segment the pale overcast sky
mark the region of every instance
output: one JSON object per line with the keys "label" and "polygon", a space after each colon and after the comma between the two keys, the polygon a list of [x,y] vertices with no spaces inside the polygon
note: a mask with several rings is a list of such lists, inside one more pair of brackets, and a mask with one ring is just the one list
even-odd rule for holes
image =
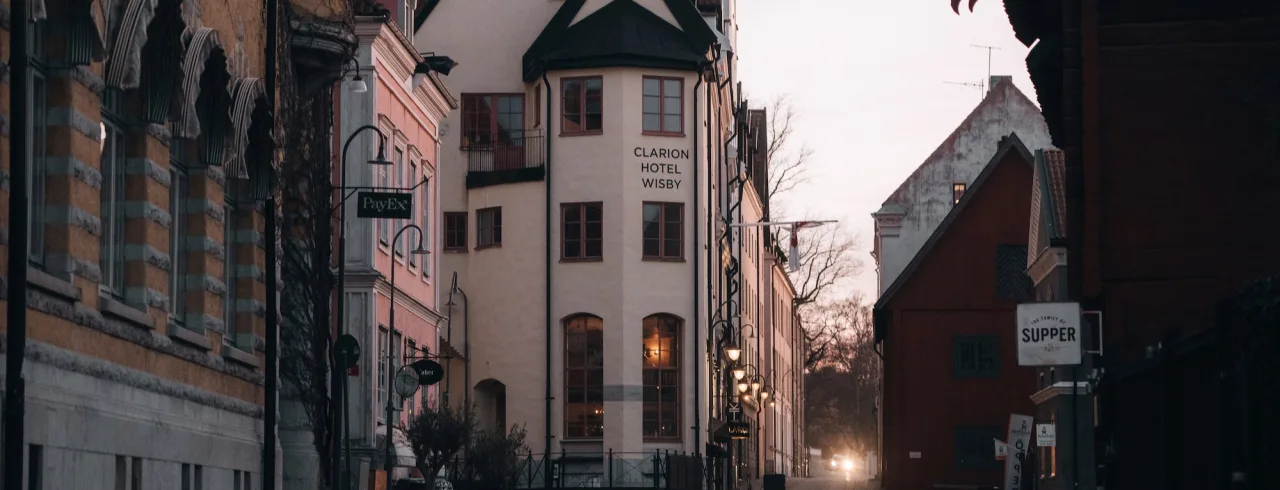
{"label": "pale overcast sky", "polygon": [[1013,75],[1015,84],[1034,101],[1036,97],[1024,63],[1028,49],[1016,40],[999,0],[980,1],[973,13],[954,14],[946,0],[738,0],[740,78],[755,107],[785,93],[799,114],[794,139],[814,150],[810,183],[786,197],[790,214],[836,219],[858,236],[863,271],[850,284],[874,299],[876,281],[870,251],[874,228],[870,214],[959,124],[981,98],[978,89],[944,82],[976,83],[986,78],[988,50],[970,45],[998,46],[991,56],[991,75]]}

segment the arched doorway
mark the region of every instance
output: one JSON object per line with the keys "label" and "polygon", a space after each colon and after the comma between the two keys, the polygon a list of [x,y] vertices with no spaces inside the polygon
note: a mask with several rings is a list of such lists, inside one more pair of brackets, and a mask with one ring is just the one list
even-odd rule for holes
{"label": "arched doorway", "polygon": [[475,407],[479,428],[486,430],[497,428],[505,432],[507,426],[506,411],[506,395],[505,384],[497,380],[490,378],[482,380],[475,385],[474,392]]}

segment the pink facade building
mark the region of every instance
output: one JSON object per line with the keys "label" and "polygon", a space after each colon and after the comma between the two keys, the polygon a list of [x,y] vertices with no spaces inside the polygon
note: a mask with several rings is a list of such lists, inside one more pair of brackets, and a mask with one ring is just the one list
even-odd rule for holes
{"label": "pink facade building", "polygon": [[[344,168],[346,186],[377,187],[412,194],[411,219],[374,219],[357,217],[356,196],[347,201],[344,305],[345,329],[359,340],[363,352],[359,367],[348,372],[350,437],[366,468],[380,469],[386,418],[387,396],[396,396],[387,383],[388,374],[417,358],[440,353],[440,333],[444,327],[443,305],[447,300],[449,280],[438,275],[438,248],[437,169],[442,120],[458,105],[436,74],[414,76],[424,66],[422,57],[413,46],[412,32],[403,28],[408,14],[392,0],[382,6],[369,4],[354,18],[359,47],[339,99],[334,137],[340,151],[350,137]],[[438,395],[439,385],[419,390],[417,394],[395,405],[403,408],[394,415],[397,473],[406,473],[413,460],[402,431],[410,417]],[[368,162],[379,154],[379,133],[385,137],[384,157],[391,165],[372,165]],[[378,131],[359,129],[372,124]]]}

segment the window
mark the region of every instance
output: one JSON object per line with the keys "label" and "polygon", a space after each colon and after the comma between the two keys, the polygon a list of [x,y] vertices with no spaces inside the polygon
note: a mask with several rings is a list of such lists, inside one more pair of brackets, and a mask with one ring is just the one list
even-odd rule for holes
{"label": "window", "polygon": [[670,315],[660,314],[645,318],[643,322],[643,436],[648,439],[679,439],[681,435],[679,410],[680,370],[680,357],[679,342],[682,320]]}
{"label": "window", "polygon": [[477,248],[482,248],[500,246],[502,243],[502,216],[500,207],[495,207],[477,210]]}
{"label": "window", "polygon": [[[388,388],[386,381],[385,382],[388,372],[388,348],[390,342],[389,331],[384,327],[380,326],[378,340],[379,352],[377,364],[378,367],[375,381],[378,391],[379,406],[385,406],[387,402]],[[383,417],[380,412],[379,417]]]}
{"label": "window", "polygon": [[603,84],[602,77],[595,77],[567,78],[561,80],[562,88],[562,122],[561,133],[566,134],[585,134],[598,133],[602,131],[602,98]]}
{"label": "window", "polygon": [[[1057,469],[1057,456],[1056,445],[1048,447],[1049,469],[1049,477],[1056,477]],[[1054,428],[1056,430],[1058,426],[1057,423],[1057,415],[1058,411],[1054,410],[1051,414],[1050,423]]]}
{"label": "window", "polygon": [[534,87],[534,97],[533,110],[534,114],[533,121],[533,127],[540,127],[542,116],[541,112],[542,108],[542,92],[543,90],[540,84]]}
{"label": "window", "polygon": [[177,325],[184,325],[186,312],[186,279],[188,266],[186,241],[187,229],[187,208],[185,200],[190,194],[190,184],[186,161],[188,147],[184,138],[171,138],[170,147],[171,178],[169,211],[171,215],[169,245],[171,263],[169,289],[169,313],[170,321]]}
{"label": "window", "polygon": [[[408,187],[417,186],[418,182],[417,171],[417,162],[410,162],[408,178]],[[415,267],[417,262],[417,254],[412,254],[408,254],[408,264],[410,268]],[[414,224],[418,224],[418,217],[417,213],[412,213],[410,222]],[[423,234],[422,239],[424,247],[427,237],[425,228],[422,229]],[[425,185],[422,188],[423,201],[425,202]]]}
{"label": "window", "polygon": [[[403,180],[405,167],[405,150],[401,147],[396,147],[394,151],[394,165],[392,170],[394,185],[397,189],[403,189],[406,187]],[[396,240],[395,235],[393,234],[391,239],[397,241],[393,245],[394,253],[402,262],[405,255],[406,240]],[[395,229],[393,233],[398,233],[403,229],[404,221],[398,219],[394,221]]]}
{"label": "window", "polygon": [[[389,372],[394,373],[398,370],[402,359],[402,354],[401,350],[403,343],[403,334],[399,331],[392,331],[390,347],[390,359],[388,365]],[[398,395],[393,402],[398,406],[403,402]],[[386,379],[386,373],[384,373],[383,379]]]}
{"label": "window", "polygon": [[521,137],[524,126],[524,94],[463,94],[462,99],[463,120],[462,149],[492,148],[496,144],[510,144],[512,139]]}
{"label": "window", "polygon": [[958,469],[967,470],[980,470],[999,469],[1002,465],[995,458],[993,447],[993,440],[1000,440],[1004,438],[1002,431],[999,427],[956,427],[954,434],[955,465]]}
{"label": "window", "polygon": [[603,323],[601,318],[591,315],[581,314],[569,318],[564,322],[565,336],[564,360],[565,374],[565,428],[566,438],[599,438],[604,436],[603,415]]}
{"label": "window", "polygon": [[124,125],[120,115],[120,99],[122,95],[119,90],[108,88],[103,91],[101,132],[102,136],[101,172],[103,180],[101,190],[101,221],[102,225],[100,265],[102,272],[101,290],[117,297],[122,297],[124,293],[125,213],[125,192],[126,166]]}
{"label": "window", "polygon": [[966,183],[953,183],[953,204],[958,204],[964,194],[966,190]]}
{"label": "window", "polygon": [[247,471],[233,470],[233,490],[252,490],[252,485],[251,480],[252,474]]}
{"label": "window", "polygon": [[648,259],[671,260],[683,260],[683,203],[661,203],[645,202],[643,206],[643,256]]}
{"label": "window", "polygon": [[577,260],[598,259],[602,258],[602,203],[597,201],[592,203],[568,203],[562,205],[562,224],[561,228],[562,240],[562,260]]}
{"label": "window", "polygon": [[444,252],[465,252],[467,245],[467,212],[446,212],[444,215]]}
{"label": "window", "polygon": [[46,77],[46,67],[43,56],[43,27],[46,22],[40,21],[31,24],[29,31],[31,39],[28,45],[31,49],[30,64],[31,82],[28,114],[30,118],[30,136],[29,161],[35,163],[28,166],[28,216],[29,230],[28,241],[30,262],[39,265],[43,264],[45,256],[45,227],[47,207],[46,200],[46,175],[48,166],[45,162],[47,155],[48,95]]}
{"label": "window", "polygon": [[43,472],[44,468],[43,461],[43,445],[28,445],[27,468],[28,481],[27,490],[43,490]]}
{"label": "window", "polygon": [[[406,404],[405,411],[410,421],[415,412],[415,398],[411,396],[405,400]],[[406,357],[417,355],[417,347],[415,341],[409,338],[406,342]],[[426,391],[420,387],[420,390]]]}
{"label": "window", "polygon": [[679,78],[653,77],[643,77],[643,132],[651,134],[678,135],[683,135],[683,80]]}
{"label": "window", "polygon": [[954,340],[954,374],[956,378],[989,378],[998,377],[1000,372],[998,345],[998,336],[992,335],[983,335],[981,336],[957,336]]}
{"label": "window", "polygon": [[182,482],[181,484],[182,490],[203,490],[203,465],[182,464],[181,469]]}
{"label": "window", "polygon": [[399,14],[400,19],[399,26],[401,32],[405,35],[412,46],[414,37],[414,23],[416,3],[414,0],[401,0],[401,10]]}
{"label": "window", "polygon": [[1027,256],[1027,247],[1023,245],[998,245],[996,252],[996,293],[998,300],[1025,301],[1031,299],[1034,288],[1032,281],[1026,272]]}
{"label": "window", "polygon": [[[384,247],[390,244],[390,222],[386,219],[376,219],[379,241]],[[390,180],[388,167],[391,165],[379,165],[378,168],[377,182],[376,186],[381,188],[381,190],[387,190],[390,186]]]}
{"label": "window", "polygon": [[235,184],[228,178],[225,187],[224,249],[223,274],[225,286],[225,292],[223,297],[224,325],[223,345],[237,346],[236,337],[237,333],[236,322],[238,288],[236,286],[237,272],[236,235],[239,212],[236,202]]}

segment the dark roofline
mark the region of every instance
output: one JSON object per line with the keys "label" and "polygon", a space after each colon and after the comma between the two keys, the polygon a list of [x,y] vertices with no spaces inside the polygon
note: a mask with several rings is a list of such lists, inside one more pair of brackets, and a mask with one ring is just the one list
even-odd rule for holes
{"label": "dark roofline", "polygon": [[906,284],[958,217],[981,190],[982,185],[999,166],[1009,152],[1015,149],[1029,166],[1036,160],[1015,133],[1011,133],[1001,144],[996,153],[964,193],[959,202],[955,205],[904,269],[880,297],[875,304],[873,310],[875,329],[875,338],[877,342],[883,340],[885,332],[882,323],[887,326],[888,318],[881,319],[885,310],[894,297]]}
{"label": "dark roofline", "polygon": [[[686,66],[681,63],[673,63],[668,61],[646,60],[636,57],[626,56],[592,60],[579,60],[572,63],[561,62],[555,66],[548,66],[540,57],[544,55],[547,45],[558,42],[584,5],[587,0],[565,0],[564,3],[531,44],[522,57],[522,76],[526,82],[531,81],[551,69],[568,69],[607,66],[621,66],[699,70],[701,66]],[[687,0],[664,0],[665,5],[679,25],[679,29],[686,35],[695,47],[704,46],[709,47],[719,39],[703,19],[694,2]],[[633,2],[636,0],[612,0]]]}
{"label": "dark roofline", "polygon": [[1036,211],[1041,213],[1042,219],[1040,220],[1041,226],[1045,228],[1045,235],[1051,243],[1054,240],[1066,237],[1060,230],[1060,219],[1058,215],[1056,197],[1052,191],[1052,184],[1053,176],[1050,172],[1044,149],[1037,149],[1034,156],[1035,171],[1042,176],[1038,179],[1041,195],[1041,209]]}

